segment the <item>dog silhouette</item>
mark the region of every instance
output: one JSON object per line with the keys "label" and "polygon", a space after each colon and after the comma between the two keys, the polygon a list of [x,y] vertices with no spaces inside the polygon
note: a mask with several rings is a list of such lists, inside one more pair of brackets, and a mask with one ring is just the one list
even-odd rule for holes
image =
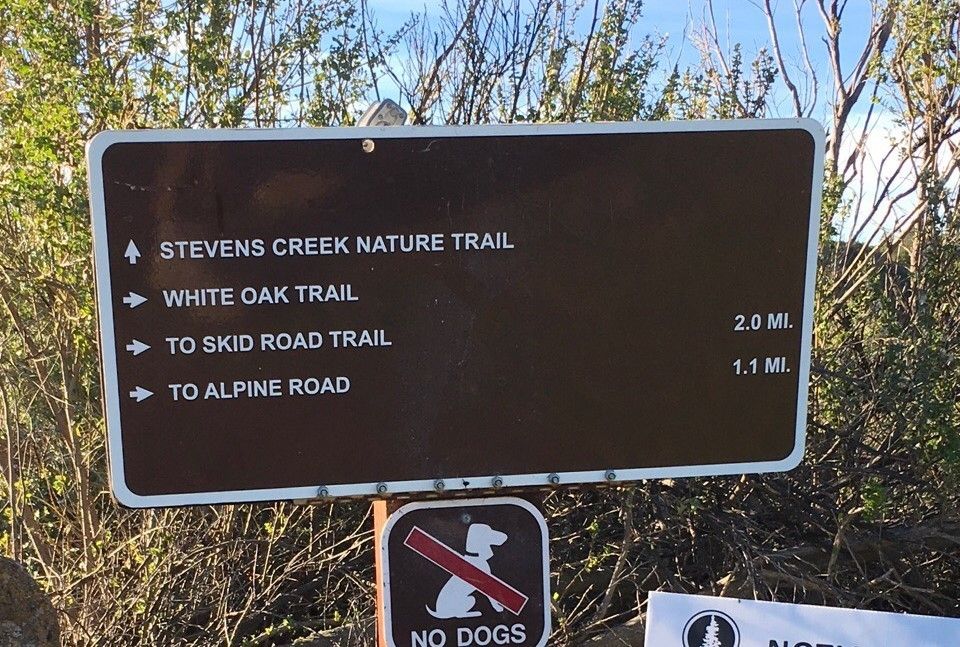
{"label": "dog silhouette", "polygon": [[[426,605],[426,610],[434,617],[440,619],[479,617],[483,614],[474,608],[476,601],[474,595],[477,591],[474,586],[456,576],[451,576],[439,592],[434,609]],[[472,565],[489,574],[491,570],[488,562],[493,557],[493,546],[502,546],[508,538],[506,534],[493,529],[485,524],[472,524],[468,529],[466,541],[466,554],[462,557]],[[503,606],[487,596],[494,610],[498,612],[503,610]]]}

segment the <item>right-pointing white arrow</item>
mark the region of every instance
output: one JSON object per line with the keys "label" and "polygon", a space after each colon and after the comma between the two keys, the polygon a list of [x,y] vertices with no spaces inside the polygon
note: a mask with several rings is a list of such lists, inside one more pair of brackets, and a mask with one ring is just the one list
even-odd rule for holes
{"label": "right-pointing white arrow", "polygon": [[150,391],[138,385],[135,389],[129,392],[130,397],[134,399],[139,403],[155,394]]}
{"label": "right-pointing white arrow", "polygon": [[134,292],[130,292],[127,296],[123,297],[122,301],[132,309],[137,307],[148,300],[144,297]]}
{"label": "right-pointing white arrow", "polygon": [[142,353],[151,348],[151,346],[145,343],[135,339],[133,339],[130,343],[126,345],[126,350],[132,352],[134,356],[136,356]]}

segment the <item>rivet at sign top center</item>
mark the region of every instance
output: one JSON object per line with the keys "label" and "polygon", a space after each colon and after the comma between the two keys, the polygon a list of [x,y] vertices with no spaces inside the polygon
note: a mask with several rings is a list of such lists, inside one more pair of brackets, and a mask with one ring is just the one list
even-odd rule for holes
{"label": "rivet at sign top center", "polygon": [[375,144],[373,140],[369,139],[364,139],[362,142],[362,150],[366,153],[372,153],[375,148]]}
{"label": "rivet at sign top center", "polygon": [[552,484],[555,484],[553,485],[559,484],[560,480],[560,479],[559,475],[555,473],[551,473],[548,477],[548,481]]}
{"label": "rivet at sign top center", "polygon": [[605,474],[605,476],[606,480],[611,481],[616,480],[617,476],[615,471],[611,470],[607,470]]}
{"label": "rivet at sign top center", "polygon": [[379,482],[376,487],[376,491],[380,494],[386,493],[388,488],[387,487],[386,483],[382,482]]}
{"label": "rivet at sign top center", "polygon": [[329,496],[329,492],[327,487],[323,486],[320,486],[317,491],[316,495],[318,496],[316,497],[325,497]]}
{"label": "rivet at sign top center", "polygon": [[503,479],[499,476],[497,476],[492,479],[492,484],[494,488],[501,488],[503,485]]}
{"label": "rivet at sign top center", "polygon": [[439,492],[444,490],[445,488],[445,484],[443,480],[439,479],[434,482],[434,489]]}

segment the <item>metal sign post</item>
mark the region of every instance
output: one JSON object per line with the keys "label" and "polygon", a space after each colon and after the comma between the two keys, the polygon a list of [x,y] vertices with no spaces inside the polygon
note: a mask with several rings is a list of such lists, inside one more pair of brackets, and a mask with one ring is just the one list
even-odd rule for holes
{"label": "metal sign post", "polygon": [[385,578],[383,551],[383,532],[389,517],[402,503],[390,500],[374,500],[372,503],[374,546],[375,575],[376,615],[376,631],[378,647],[387,647],[386,634],[386,617],[384,612],[385,604],[384,584]]}

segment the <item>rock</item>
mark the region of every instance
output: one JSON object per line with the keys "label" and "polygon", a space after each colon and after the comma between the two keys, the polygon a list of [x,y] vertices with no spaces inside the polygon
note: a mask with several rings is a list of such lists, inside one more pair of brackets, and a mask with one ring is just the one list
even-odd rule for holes
{"label": "rock", "polygon": [[0,556],[0,647],[60,647],[60,630],[56,611],[49,599],[23,567],[14,560]]}

